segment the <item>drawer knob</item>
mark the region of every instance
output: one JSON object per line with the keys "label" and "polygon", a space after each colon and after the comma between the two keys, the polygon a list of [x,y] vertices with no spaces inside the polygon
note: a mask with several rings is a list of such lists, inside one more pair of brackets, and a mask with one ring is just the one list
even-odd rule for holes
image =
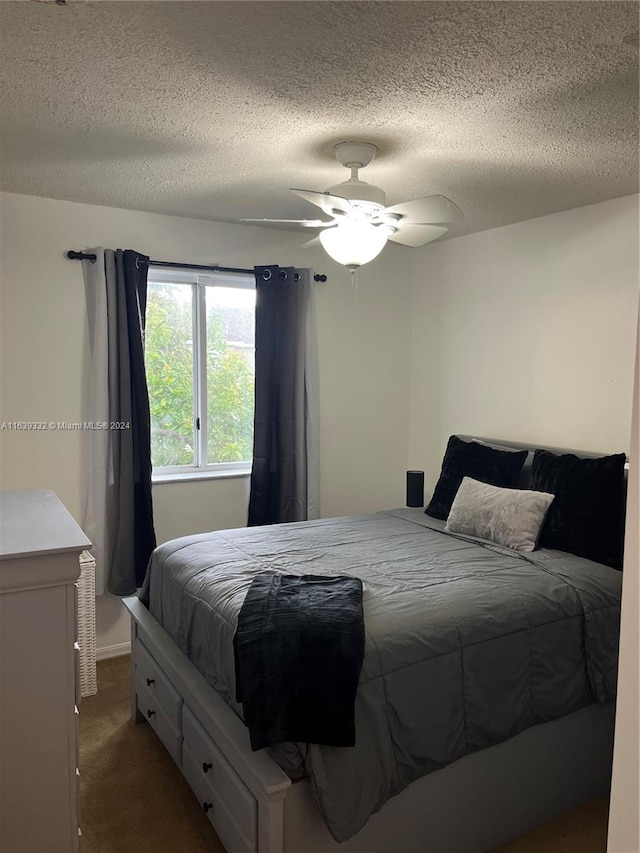
{"label": "drawer knob", "polygon": [[155,679],[153,679],[147,678],[146,681],[147,686],[150,686],[155,683]]}
{"label": "drawer knob", "polygon": [[212,803],[208,802],[204,802],[203,805],[204,812],[207,813],[212,807]]}
{"label": "drawer knob", "polygon": [[210,768],[211,770],[213,766],[211,763],[203,762],[202,767],[203,773],[207,773]]}
{"label": "drawer knob", "polygon": [[151,710],[151,709],[147,711],[147,716],[148,718],[152,718],[156,714],[155,710]]}

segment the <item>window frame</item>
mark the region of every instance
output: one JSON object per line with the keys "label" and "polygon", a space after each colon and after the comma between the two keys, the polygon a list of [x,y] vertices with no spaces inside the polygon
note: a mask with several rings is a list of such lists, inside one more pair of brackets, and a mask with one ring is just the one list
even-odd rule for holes
{"label": "window frame", "polygon": [[252,461],[215,463],[208,463],[207,432],[207,387],[206,360],[207,348],[206,287],[222,287],[256,291],[255,278],[252,273],[201,272],[149,265],[147,287],[157,284],[171,284],[191,286],[193,357],[193,431],[194,465],[152,466],[152,483],[181,482],[198,479],[209,479],[250,476]]}

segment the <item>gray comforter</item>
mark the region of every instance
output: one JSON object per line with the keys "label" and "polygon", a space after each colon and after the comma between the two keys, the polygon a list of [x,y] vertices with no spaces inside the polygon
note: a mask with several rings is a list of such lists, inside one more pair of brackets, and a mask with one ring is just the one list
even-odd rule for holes
{"label": "gray comforter", "polygon": [[222,531],[173,540],[155,550],[141,596],[154,616],[210,683],[241,716],[235,697],[233,639],[238,613],[253,575],[266,569],[289,573],[346,574],[363,579],[366,649],[356,701],[356,747],[338,748],[298,743],[270,750],[292,779],[307,773],[330,831],[337,840],[349,839],[389,799],[414,780],[470,753],[502,741],[535,724],[558,718],[594,701],[606,703],[615,696],[621,575],[610,568],[557,551],[541,550],[527,555],[442,531],[444,524],[418,510],[402,509],[368,516],[327,519],[313,522]]}

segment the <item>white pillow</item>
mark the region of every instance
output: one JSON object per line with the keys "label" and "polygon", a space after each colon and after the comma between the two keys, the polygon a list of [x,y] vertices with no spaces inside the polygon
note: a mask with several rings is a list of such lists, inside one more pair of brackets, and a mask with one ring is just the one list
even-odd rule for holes
{"label": "white pillow", "polygon": [[492,541],[517,551],[531,552],[535,549],[546,514],[554,498],[552,494],[537,491],[502,488],[480,482],[468,477],[464,477],[452,505],[444,531],[464,534]]}

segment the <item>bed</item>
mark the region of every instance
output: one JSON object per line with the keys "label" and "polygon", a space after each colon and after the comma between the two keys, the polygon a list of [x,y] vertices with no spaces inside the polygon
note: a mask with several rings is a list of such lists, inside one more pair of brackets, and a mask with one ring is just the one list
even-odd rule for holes
{"label": "bed", "polygon": [[[445,531],[445,522],[425,515],[422,510],[404,508],[366,516],[203,534],[166,543],[154,553],[144,593],[146,605],[135,597],[124,601],[132,616],[132,718],[149,721],[186,777],[229,853],[387,853],[486,851],[573,806],[607,792],[611,769],[621,573],[585,558],[546,549],[521,554],[497,544]],[[356,747],[347,750],[293,742],[253,753],[234,693],[233,636],[238,612],[253,576],[266,568],[278,572],[352,575],[364,580],[366,648],[356,703]],[[499,444],[507,451],[530,450],[528,445]]]}

